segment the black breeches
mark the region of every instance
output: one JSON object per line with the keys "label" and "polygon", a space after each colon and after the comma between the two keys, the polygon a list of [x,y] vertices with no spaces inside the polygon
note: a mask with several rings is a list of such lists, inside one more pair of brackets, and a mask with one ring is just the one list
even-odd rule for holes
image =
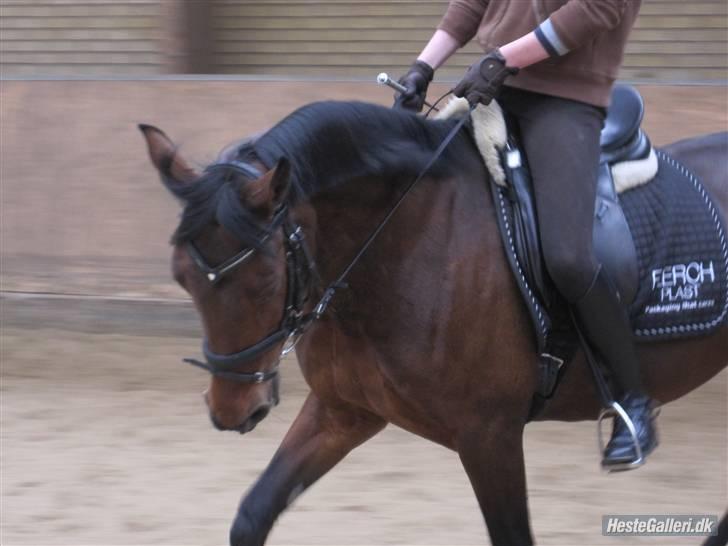
{"label": "black breeches", "polygon": [[557,288],[568,301],[574,302],[586,293],[599,267],[593,249],[593,227],[596,195],[597,169],[600,150],[599,140],[605,117],[604,109],[575,101],[505,87],[497,101],[513,117],[518,124],[532,176],[545,265]]}

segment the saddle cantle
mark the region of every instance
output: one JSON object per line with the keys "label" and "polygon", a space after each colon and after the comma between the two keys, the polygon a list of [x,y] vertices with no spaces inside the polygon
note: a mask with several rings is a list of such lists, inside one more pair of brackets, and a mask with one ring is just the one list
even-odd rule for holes
{"label": "saddle cantle", "polygon": [[622,160],[639,158],[649,152],[644,147],[644,141],[641,137],[640,127],[644,114],[644,103],[642,98],[635,88],[625,85],[616,85],[612,92],[611,102],[600,138],[600,144],[602,151],[602,161],[612,163]]}

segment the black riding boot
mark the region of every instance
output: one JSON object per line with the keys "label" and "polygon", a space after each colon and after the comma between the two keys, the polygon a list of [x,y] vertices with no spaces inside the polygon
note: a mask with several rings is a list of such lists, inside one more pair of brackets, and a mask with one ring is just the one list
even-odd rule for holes
{"label": "black riding boot", "polygon": [[[633,422],[642,453],[643,460],[657,446],[658,442],[655,428],[653,404],[642,388],[639,365],[632,337],[632,331],[626,310],[620,302],[618,292],[601,266],[589,290],[574,305],[581,326],[590,344],[613,373],[623,391],[618,401]],[[602,466],[613,470],[629,468],[630,463],[637,461],[638,457],[629,429],[621,418],[615,417],[612,435],[603,455]]]}

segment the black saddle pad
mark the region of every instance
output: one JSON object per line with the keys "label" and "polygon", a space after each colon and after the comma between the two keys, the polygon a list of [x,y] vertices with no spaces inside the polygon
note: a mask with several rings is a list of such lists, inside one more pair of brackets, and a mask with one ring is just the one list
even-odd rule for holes
{"label": "black saddle pad", "polygon": [[656,178],[646,185],[627,191],[620,195],[620,201],[632,234],[637,252],[639,273],[639,289],[629,309],[636,336],[648,339],[669,339],[709,333],[723,324],[728,316],[728,249],[723,222],[718,211],[700,181],[684,167],[662,151],[657,151],[659,168]]}

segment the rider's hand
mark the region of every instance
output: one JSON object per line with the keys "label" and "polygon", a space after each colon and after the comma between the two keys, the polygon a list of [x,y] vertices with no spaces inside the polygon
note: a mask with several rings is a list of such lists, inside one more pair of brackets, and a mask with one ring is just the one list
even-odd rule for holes
{"label": "rider's hand", "polygon": [[497,94],[507,77],[517,73],[519,68],[507,67],[505,59],[497,48],[478,61],[471,65],[466,74],[453,90],[453,94],[458,97],[465,97],[471,106],[480,103],[488,105]]}
{"label": "rider's hand", "polygon": [[394,107],[411,110],[418,112],[422,110],[425,99],[428,86],[432,80],[434,75],[434,69],[425,62],[417,60],[412,65],[407,73],[399,79],[399,83],[405,87],[407,91],[400,94],[395,94],[395,98]]}

